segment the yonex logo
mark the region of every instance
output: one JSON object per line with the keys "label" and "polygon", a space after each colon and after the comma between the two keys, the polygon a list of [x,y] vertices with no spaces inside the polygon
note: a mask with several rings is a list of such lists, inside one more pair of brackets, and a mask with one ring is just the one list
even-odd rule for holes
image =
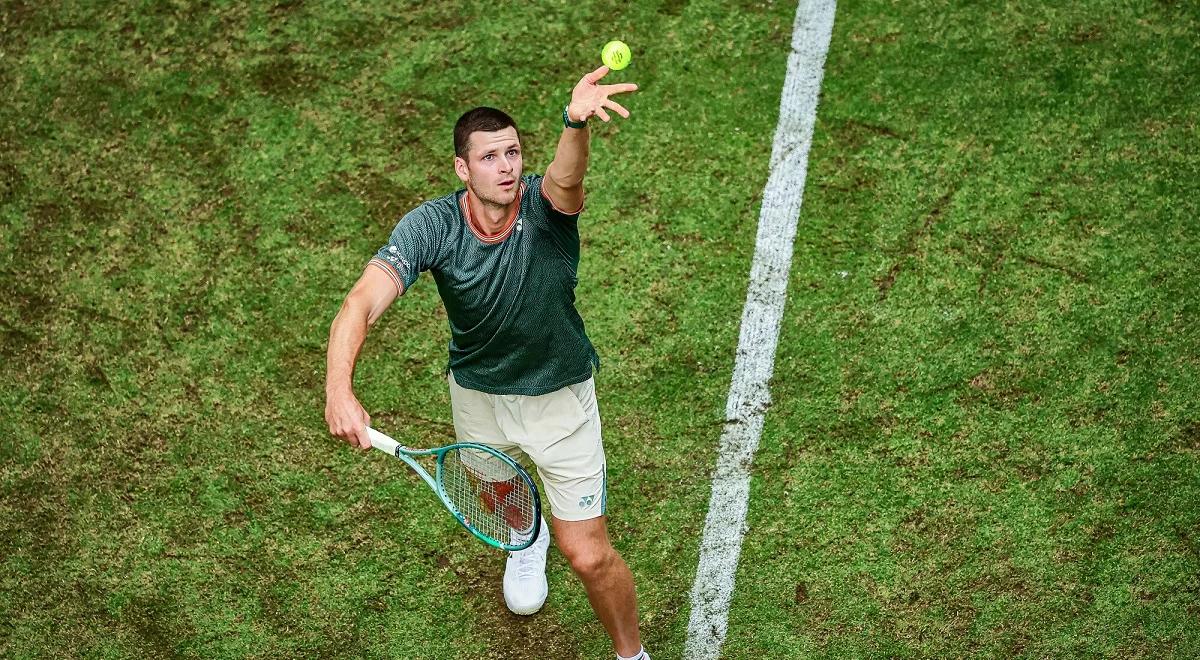
{"label": "yonex logo", "polygon": [[579,503],[579,507],[582,509],[588,509],[595,503],[596,499],[596,495],[587,495],[580,498]]}

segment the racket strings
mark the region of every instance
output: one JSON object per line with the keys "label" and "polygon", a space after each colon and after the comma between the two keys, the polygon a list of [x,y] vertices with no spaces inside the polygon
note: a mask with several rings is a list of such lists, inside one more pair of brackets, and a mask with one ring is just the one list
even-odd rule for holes
{"label": "racket strings", "polygon": [[528,538],[538,523],[534,494],[529,485],[509,462],[497,456],[475,449],[455,449],[443,455],[441,477],[445,494],[470,527],[504,545],[516,544],[516,537]]}

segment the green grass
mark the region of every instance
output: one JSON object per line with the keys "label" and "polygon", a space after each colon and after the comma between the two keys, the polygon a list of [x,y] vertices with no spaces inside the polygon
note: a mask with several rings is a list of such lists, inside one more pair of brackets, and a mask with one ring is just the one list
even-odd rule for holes
{"label": "green grass", "polygon": [[[631,44],[634,65],[614,78],[639,82],[630,120],[595,130],[578,304],[605,364],[598,381],[610,467],[611,533],[637,579],[646,645],[659,659],[681,656],[697,555],[795,10],[791,3],[664,2],[613,10],[603,3],[557,2],[500,11],[488,3],[287,3],[250,9],[238,3],[0,4],[0,328],[0,654],[7,656],[165,656],[605,657],[609,644],[561,555],[550,553],[551,600],[532,620],[508,615],[499,592],[503,560],[463,534],[403,466],[351,452],[328,437],[322,420],[325,335],[341,298],[404,210],[458,186],[450,165],[450,127],[465,108],[500,104],[520,122],[533,172],[549,163],[568,91],[612,37]],[[725,657],[1194,656],[1200,647],[1200,333],[1199,200],[1200,12],[1186,2],[897,3],[874,0],[839,7],[826,70],[766,428],[754,467],[750,512]],[[446,439],[451,423],[442,371],[447,330],[437,291],[426,277],[374,329],[360,361],[356,390],[378,424],[426,445]]]}

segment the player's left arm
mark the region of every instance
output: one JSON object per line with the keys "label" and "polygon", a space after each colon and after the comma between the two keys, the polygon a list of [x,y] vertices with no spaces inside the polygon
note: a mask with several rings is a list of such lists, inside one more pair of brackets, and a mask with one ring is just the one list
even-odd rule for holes
{"label": "player's left arm", "polygon": [[[554,159],[547,169],[542,185],[543,191],[556,208],[569,212],[581,209],[584,201],[583,179],[587,169],[589,150],[589,130],[586,126],[578,129],[565,127],[559,141]],[[595,116],[606,122],[611,120],[608,109],[625,118],[629,118],[629,111],[610,97],[618,94],[632,92],[638,89],[636,84],[630,83],[603,85],[597,84],[609,71],[608,66],[602,66],[584,76],[573,89],[567,113],[571,122],[584,122]]]}

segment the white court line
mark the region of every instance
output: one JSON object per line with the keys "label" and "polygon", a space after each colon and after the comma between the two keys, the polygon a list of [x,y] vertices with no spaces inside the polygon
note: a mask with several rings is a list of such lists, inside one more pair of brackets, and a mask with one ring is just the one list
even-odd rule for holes
{"label": "white court line", "polygon": [[726,407],[726,423],[721,438],[708,513],[701,541],[699,564],[691,594],[692,608],[684,657],[695,660],[717,658],[727,631],[728,614],[745,525],[749,494],[750,468],[770,402],[769,383],[772,374],[808,160],[822,75],[831,35],[836,4],[834,0],[801,0],[797,10],[767,182],[764,192],[748,291],[744,308],[735,365]]}

